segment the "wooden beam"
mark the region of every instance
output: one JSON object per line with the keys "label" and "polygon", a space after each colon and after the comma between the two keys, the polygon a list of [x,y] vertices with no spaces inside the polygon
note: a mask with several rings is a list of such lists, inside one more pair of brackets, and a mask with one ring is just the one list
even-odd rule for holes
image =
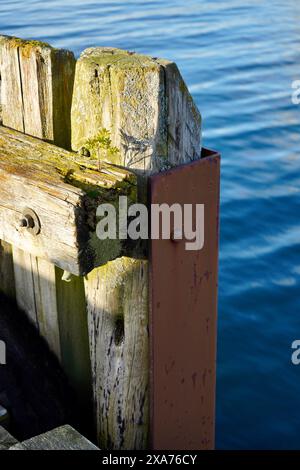
{"label": "wooden beam", "polygon": [[[54,235],[53,226],[50,247],[62,233],[69,234],[67,248],[63,243],[55,256],[50,255],[48,247],[49,243],[45,233],[45,243],[41,243],[42,233],[38,236],[41,242],[33,242],[32,237],[25,243],[28,234],[23,233],[23,242],[12,247],[14,262],[6,256],[0,259],[0,266],[7,271],[8,278],[16,280],[16,295],[18,303],[22,306],[61,360],[64,369],[72,379],[72,383],[80,400],[84,388],[87,397],[91,390],[91,382],[87,373],[75,378],[78,371],[77,358],[81,357],[87,371],[91,365],[86,353],[84,331],[78,323],[72,322],[72,335],[83,337],[78,344],[67,343],[70,349],[67,355],[64,341],[68,334],[69,325],[67,320],[74,305],[73,298],[81,306],[85,305],[83,279],[80,279],[81,288],[69,294],[64,302],[60,301],[56,294],[63,291],[65,282],[58,276],[54,263],[70,249],[73,255],[67,254],[68,262],[61,266],[72,271],[75,262],[75,272],[81,272],[79,268],[78,257],[75,253],[77,242],[76,234],[68,228],[69,220],[83,213],[80,201],[84,192],[74,184],[70,184],[68,177],[62,172],[59,183],[54,175],[55,184],[51,188],[49,169],[58,166],[49,162],[41,189],[35,179],[27,187],[20,173],[16,178],[11,193],[24,187],[23,201],[19,208],[35,204],[43,194],[46,209],[41,217],[49,222],[56,209],[60,209],[57,214],[58,229]],[[74,78],[75,60],[73,52],[55,49],[47,44],[36,41],[24,41],[18,38],[0,37],[1,112],[0,116],[2,123],[6,126],[45,140],[64,148],[70,149],[70,112]],[[10,230],[9,239],[15,244],[15,237],[10,237],[14,232],[19,242],[20,230],[15,230],[20,217],[20,211],[14,222],[8,217],[2,227],[4,231]],[[22,161],[15,162],[20,171],[23,166],[29,171],[24,160],[30,157],[37,141],[31,141]],[[79,400],[78,413],[86,417],[90,404]],[[64,196],[59,187],[65,178],[68,189]],[[38,171],[39,164],[36,160],[35,170],[31,169],[31,176]],[[39,161],[45,157],[44,149],[40,149]],[[0,288],[5,291],[7,286],[7,282],[2,282]],[[57,151],[63,156],[59,159],[62,163],[65,155],[61,149]],[[17,136],[19,148],[24,136]],[[67,219],[60,218],[60,213],[69,214]],[[13,264],[14,274],[6,269]],[[6,206],[1,215],[8,215]],[[72,281],[69,290],[75,289]],[[86,314],[84,309],[79,316]],[[79,330],[74,334],[77,326]]]}
{"label": "wooden beam", "polygon": [[[138,174],[138,197],[140,202],[146,202],[147,176],[176,165],[198,159],[201,154],[201,117],[175,64],[171,62],[112,48],[92,48],[83,52],[76,65],[71,118],[72,149],[78,150],[87,146],[91,151],[92,157],[120,165]],[[126,449],[143,449],[148,447],[149,421],[149,365],[148,302],[149,296],[148,259],[138,260],[133,250],[131,259],[119,258],[88,274],[85,284],[88,307],[94,399],[97,422],[99,445],[105,448]],[[119,150],[113,153],[93,144],[109,135],[111,145]],[[121,327],[124,321],[124,337],[120,346],[115,343],[116,330]]]}
{"label": "wooden beam", "polygon": [[11,447],[17,444],[18,442],[4,427],[0,426],[0,450],[7,450]]}
{"label": "wooden beam", "polygon": [[[0,115],[1,123],[11,128],[57,144],[66,148],[70,148],[70,110],[74,77],[75,61],[73,53],[68,51],[55,49],[47,44],[37,41],[25,41],[14,37],[0,36],[1,111]],[[47,281],[39,280],[40,274],[37,267],[42,265],[33,258],[31,250],[26,254],[30,241],[12,247],[10,262],[7,256],[0,260],[1,265],[5,264],[9,278],[15,281],[16,298],[20,306],[28,307],[28,315],[40,328],[49,344],[59,356],[59,333],[56,315],[56,299],[53,288],[55,284],[55,274],[54,267],[48,266],[47,273]],[[48,304],[46,310],[53,312],[51,322],[46,329],[38,323],[43,314],[40,301],[34,297],[39,292],[41,285]],[[13,229],[18,238],[19,232],[16,228],[20,214],[13,220],[14,211],[8,210],[2,206],[0,212],[2,217],[6,217],[6,223],[2,225],[4,233]],[[23,205],[32,201],[36,184],[26,188],[28,193],[24,195]],[[12,189],[12,195],[22,184],[22,179],[18,179]],[[0,186],[5,187],[5,172],[2,172],[3,179]],[[15,237],[9,236],[10,243],[15,243]],[[0,289],[6,292],[5,284],[1,283]],[[13,264],[13,274],[8,268]],[[41,253],[41,249],[37,249],[36,254]],[[22,247],[24,252],[19,252]]]}
{"label": "wooden beam", "polygon": [[[103,245],[96,235],[96,211],[98,204],[105,202],[118,204],[118,195],[127,195],[132,201],[135,196],[135,176],[126,171],[103,163],[101,171],[90,161],[83,161],[82,157],[42,141],[0,126],[0,218],[6,222],[0,228],[1,239],[30,254],[44,259],[76,275],[84,275],[96,266],[122,254],[123,248],[119,240],[104,240]],[[28,206],[36,213],[40,221],[41,229],[39,235],[34,235],[20,225],[22,214]],[[32,266],[32,262],[28,259],[28,263]]]}
{"label": "wooden beam", "polygon": [[101,450],[69,425],[65,425],[45,433],[22,442],[11,446],[9,450],[79,450]]}

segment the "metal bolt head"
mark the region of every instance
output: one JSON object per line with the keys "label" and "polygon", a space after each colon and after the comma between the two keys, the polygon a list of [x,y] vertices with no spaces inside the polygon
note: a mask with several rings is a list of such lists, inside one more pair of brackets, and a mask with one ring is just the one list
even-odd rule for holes
{"label": "metal bolt head", "polygon": [[20,219],[20,227],[26,227],[28,226],[28,222],[26,218],[24,217]]}
{"label": "metal bolt head", "polygon": [[20,227],[24,228],[28,231],[33,235],[38,235],[40,232],[41,226],[40,221],[37,215],[32,209],[26,208],[25,208],[19,223]]}

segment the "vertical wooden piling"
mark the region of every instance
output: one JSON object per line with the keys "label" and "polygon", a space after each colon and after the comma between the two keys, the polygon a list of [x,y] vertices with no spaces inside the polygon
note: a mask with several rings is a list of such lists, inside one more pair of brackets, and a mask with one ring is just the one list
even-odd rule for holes
{"label": "vertical wooden piling", "polygon": [[70,111],[73,87],[75,60],[73,53],[66,50],[54,49],[48,44],[37,41],[27,41],[12,37],[0,36],[1,89],[1,102],[2,114],[1,118],[4,125],[50,142],[67,149],[70,148]]}
{"label": "vertical wooden piling", "polygon": [[95,410],[96,414],[98,439],[104,448],[127,449],[138,449],[147,448],[148,443],[149,409],[149,382],[148,378],[149,364],[148,323],[148,262],[122,257],[94,270],[88,275],[86,283],[86,296],[88,304],[90,341]]}
{"label": "vertical wooden piling", "polygon": [[[4,125],[50,142],[66,149],[70,148],[70,116],[75,67],[75,59],[72,52],[53,48],[47,44],[37,41],[28,41],[1,35],[0,40],[1,113],[1,120]],[[65,287],[54,265],[40,258],[36,257],[13,246],[11,255],[7,245],[3,245],[0,262],[1,269],[8,269],[8,276],[13,279],[8,268],[13,265],[16,298],[19,306],[25,310],[62,363],[71,382],[77,390],[84,415],[89,407],[90,384],[90,365],[87,341],[85,300],[84,295],[83,278],[70,284],[68,293],[63,300],[61,295]],[[80,337],[79,341],[67,342],[69,329],[74,338]],[[75,298],[79,311],[73,321]],[[24,206],[30,206],[31,201],[24,201]],[[1,289],[7,292],[7,286],[2,284]],[[84,362],[86,370],[82,371]]]}
{"label": "vertical wooden piling", "polygon": [[[95,48],[84,51],[76,65],[72,111],[72,146],[75,151],[86,146],[88,138],[101,141],[105,136],[111,138],[110,146],[119,150],[112,152],[100,151],[101,159],[133,169],[142,177],[139,189],[139,195],[145,195],[148,175],[173,166],[200,158],[201,150],[201,117],[185,85],[175,64],[117,49],[105,48]],[[99,445],[104,448],[127,449],[138,449],[147,448],[149,431],[149,352],[148,305],[149,292],[148,261],[147,256],[144,260],[121,258],[115,260],[89,274],[85,283],[89,317],[89,325],[95,407]],[[116,340],[119,330],[124,330],[122,337]],[[139,252],[132,256],[140,257]]]}

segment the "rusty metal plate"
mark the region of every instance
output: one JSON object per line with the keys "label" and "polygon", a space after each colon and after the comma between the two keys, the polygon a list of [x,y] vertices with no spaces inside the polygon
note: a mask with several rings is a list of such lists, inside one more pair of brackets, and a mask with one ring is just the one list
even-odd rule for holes
{"label": "rusty metal plate", "polygon": [[[150,182],[151,204],[204,204],[204,233],[205,239],[203,249],[196,251],[186,251],[185,240],[176,241],[159,239],[151,241],[150,333],[151,363],[151,447],[156,450],[197,450],[214,448],[215,404],[217,315],[217,280],[218,264],[220,155],[204,148],[201,160],[152,176]],[[195,209],[193,217],[195,222]]]}

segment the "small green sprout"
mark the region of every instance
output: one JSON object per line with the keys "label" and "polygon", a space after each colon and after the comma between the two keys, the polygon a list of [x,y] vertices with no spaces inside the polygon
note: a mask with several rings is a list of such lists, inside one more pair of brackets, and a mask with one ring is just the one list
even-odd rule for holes
{"label": "small green sprout", "polygon": [[84,147],[93,154],[96,155],[98,162],[98,170],[101,171],[101,162],[104,158],[104,160],[109,160],[109,158],[119,153],[119,148],[112,146],[112,140],[111,142],[110,131],[104,128],[99,131],[99,133],[94,137],[89,139],[85,142]]}

